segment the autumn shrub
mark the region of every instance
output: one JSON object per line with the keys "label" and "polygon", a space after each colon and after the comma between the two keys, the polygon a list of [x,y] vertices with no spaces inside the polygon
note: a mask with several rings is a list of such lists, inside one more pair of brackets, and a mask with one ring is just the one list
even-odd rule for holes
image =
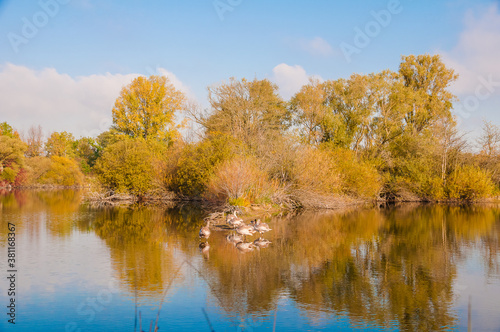
{"label": "autumn shrub", "polygon": [[431,200],[442,200],[446,198],[446,194],[442,179],[440,177],[434,176],[427,180],[423,187],[423,193],[425,193],[426,198],[430,199]]}
{"label": "autumn shrub", "polygon": [[278,188],[277,182],[268,179],[268,175],[260,168],[257,160],[252,157],[243,157],[239,156],[220,164],[216,169],[213,176],[209,179],[205,196],[211,199],[225,200],[234,205],[247,205],[251,203],[267,201],[268,202],[273,202],[274,194]]}
{"label": "autumn shrub", "polygon": [[328,151],[321,149],[309,148],[305,148],[297,154],[297,159],[294,164],[292,172],[292,180],[296,189],[328,194],[340,194],[342,190],[342,180],[334,156]]}
{"label": "autumn shrub", "polygon": [[14,164],[13,165],[6,167],[4,167],[2,172],[0,175],[0,180],[5,181],[8,183],[12,183],[14,182],[19,171],[20,170],[18,165]]}
{"label": "autumn shrub", "polygon": [[50,165],[47,171],[39,177],[38,183],[45,184],[67,186],[74,186],[83,185],[84,177],[79,167],[77,162],[75,160],[64,157],[53,155],[50,159]]}
{"label": "autumn shrub", "polygon": [[453,199],[468,200],[472,201],[481,198],[487,197],[493,195],[495,188],[489,172],[483,170],[476,166],[466,165],[457,167],[447,181],[445,190],[449,198]]}
{"label": "autumn shrub", "polygon": [[47,157],[37,156],[34,157],[26,158],[26,163],[25,161],[27,173],[27,184],[30,185],[39,184],[41,179],[46,172],[48,172],[51,166],[51,159]]}
{"label": "autumn shrub", "polygon": [[190,144],[185,146],[177,159],[177,163],[173,169],[170,178],[169,188],[174,191],[182,195],[189,196],[202,196],[206,189],[211,177],[214,173],[217,166],[226,160],[230,159],[234,156],[237,146],[237,142],[231,137],[224,135],[218,135],[195,144]]}
{"label": "autumn shrub", "polygon": [[304,192],[309,192],[318,194],[335,195],[345,195],[362,198],[374,198],[378,196],[381,190],[383,182],[376,168],[372,164],[357,157],[353,151],[341,148],[332,148],[327,145],[317,148],[308,148],[298,151],[294,165],[292,182],[293,181],[295,189]]}
{"label": "autumn shrub", "polygon": [[341,185],[341,189],[343,193],[353,196],[365,198],[374,198],[378,196],[382,187],[381,177],[374,165],[357,157],[355,153],[351,150],[338,148],[330,152],[334,160],[340,175]]}
{"label": "autumn shrub", "polygon": [[125,139],[107,147],[104,151],[101,157],[97,159],[94,170],[98,178],[105,187],[121,193],[127,193],[143,195],[153,188],[155,171],[154,173],[153,163],[154,155],[146,141],[142,139]]}

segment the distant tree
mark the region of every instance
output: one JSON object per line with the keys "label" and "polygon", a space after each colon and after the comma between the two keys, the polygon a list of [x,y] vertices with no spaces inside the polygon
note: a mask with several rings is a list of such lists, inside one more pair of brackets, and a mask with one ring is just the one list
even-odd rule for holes
{"label": "distant tree", "polygon": [[483,130],[482,135],[478,138],[477,143],[479,143],[481,150],[479,154],[476,157],[478,165],[483,169],[488,170],[491,174],[493,180],[497,186],[500,185],[500,128],[489,121],[483,121]]}
{"label": "distant tree", "polygon": [[7,136],[11,138],[15,138],[15,137],[19,138],[19,136],[18,132],[13,129],[7,122],[2,122],[4,123],[0,123],[0,135],[5,136]]}
{"label": "distant tree", "polygon": [[328,113],[328,109],[326,103],[326,92],[322,83],[318,80],[311,80],[308,84],[303,86],[298,93],[293,96],[291,100],[290,105],[294,115],[294,123],[297,127],[302,141],[308,144],[317,144],[323,141],[325,136],[324,129],[325,131],[324,124]]}
{"label": "distant tree", "polygon": [[119,141],[123,139],[128,138],[128,136],[113,129],[111,129],[101,133],[95,140],[98,145],[100,153],[101,152],[108,146],[118,142]]}
{"label": "distant tree", "polygon": [[328,81],[324,82],[324,86],[326,93],[326,104],[330,112],[329,117],[324,121],[325,133],[324,142],[334,142],[334,145],[346,148],[350,148],[356,151],[361,147],[364,138],[368,135],[374,109],[374,101],[370,89],[370,76],[354,74],[348,79],[340,79],[333,81]]}
{"label": "distant tree", "polygon": [[42,128],[40,125],[36,127],[35,126],[31,126],[23,140],[27,145],[28,147],[25,153],[26,157],[32,157],[41,156],[43,153],[43,133]]}
{"label": "distant tree", "polygon": [[227,134],[253,148],[257,148],[263,145],[272,137],[283,133],[291,124],[290,113],[285,103],[278,94],[278,87],[267,80],[257,80],[249,81],[245,79],[239,80],[232,78],[226,83],[208,88],[211,111],[210,115],[201,121],[208,135],[213,134]]}
{"label": "distant tree", "polygon": [[482,153],[489,157],[497,155],[499,153],[500,137],[500,128],[492,123],[491,121],[483,121],[483,128],[482,126],[483,134],[479,137],[477,141],[480,145]]}
{"label": "distant tree", "polygon": [[140,137],[144,139],[153,138],[163,140],[170,143],[179,138],[180,135],[175,124],[175,112],[182,109],[185,101],[185,97],[183,93],[175,88],[170,82],[167,77],[154,75],[147,78],[142,76],[133,80],[132,83],[122,89],[118,98],[112,111],[113,117],[113,124],[112,128],[118,132],[134,138]]}
{"label": "distant tree", "polygon": [[441,118],[451,118],[452,102],[457,98],[446,88],[459,77],[452,69],[447,68],[441,60],[439,55],[419,55],[417,56],[411,55],[409,56],[403,56],[399,69],[399,73],[403,80],[406,87],[413,91],[413,95],[407,95],[407,100],[412,106],[410,111],[406,114],[405,119],[406,124],[410,130],[419,133]]}
{"label": "distant tree", "polygon": [[47,140],[45,147],[46,152],[48,156],[56,156],[72,158],[75,156],[74,145],[75,140],[74,136],[70,133],[64,131],[62,132],[53,132]]}
{"label": "distant tree", "polygon": [[88,137],[82,137],[74,142],[74,147],[76,158],[79,162],[81,168],[84,173],[89,173],[94,165],[99,155],[99,146],[95,139]]}

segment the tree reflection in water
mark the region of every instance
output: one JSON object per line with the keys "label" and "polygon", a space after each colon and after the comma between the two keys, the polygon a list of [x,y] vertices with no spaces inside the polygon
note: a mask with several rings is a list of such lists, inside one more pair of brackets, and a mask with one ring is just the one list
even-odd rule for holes
{"label": "tree reflection in water", "polygon": [[[306,212],[291,218],[277,218],[265,220],[273,230],[263,236],[272,243],[267,248],[256,248],[250,252],[243,253],[225,239],[229,232],[213,228],[207,252],[200,252],[198,234],[204,215],[200,210],[187,206],[180,208],[139,207],[131,208],[118,207],[94,208],[81,204],[77,194],[53,197],[54,193],[3,194],[0,203],[4,214],[22,207],[25,214],[48,209],[53,216],[47,226],[55,236],[67,236],[75,226],[81,232],[95,232],[109,247],[112,266],[124,290],[133,295],[137,289],[139,297],[160,299],[167,285],[173,280],[173,286],[188,283],[198,277],[196,269],[207,283],[206,291],[213,296],[210,302],[221,309],[231,318],[243,316],[271,317],[281,297],[288,297],[295,301],[303,313],[312,321],[325,315],[347,316],[354,325],[374,324],[381,327],[397,326],[403,330],[438,330],[456,326],[458,318],[453,308],[456,297],[453,286],[457,278],[457,265],[465,260],[467,250],[473,248],[480,252],[488,279],[499,279],[499,264],[500,208],[495,205],[480,206],[412,205],[381,209],[376,208],[331,212]],[[35,232],[36,219],[31,225],[19,219],[18,232]],[[6,236],[5,217],[0,232],[2,242]],[[186,261],[180,272],[177,276],[175,271]],[[25,195],[35,195],[27,200]],[[249,241],[259,238],[255,235]]]}
{"label": "tree reflection in water", "polygon": [[215,231],[210,239],[210,256],[201,261],[196,238],[198,228],[203,224],[201,215],[145,208],[125,211],[103,211],[96,219],[95,228],[98,235],[106,239],[110,247],[120,246],[112,255],[114,261],[127,259],[119,274],[133,288],[132,276],[126,273],[134,270],[138,277],[138,289],[160,290],[181,261],[174,259],[177,249],[203,273],[215,298],[215,303],[232,316],[267,315],[274,310],[281,294],[289,294],[312,318],[320,312],[348,315],[354,325],[369,322],[386,328],[395,320],[402,329],[415,330],[434,330],[454,326],[457,322],[456,314],[452,310],[454,296],[452,287],[457,273],[456,265],[463,258],[463,250],[472,243],[483,243],[484,258],[491,272],[498,277],[498,227],[494,227],[500,210],[496,207],[422,206],[415,205],[388,209],[368,209],[330,213],[304,213],[294,218],[269,220],[274,230],[265,236],[273,244],[266,248],[243,254],[226,240],[227,232]]}

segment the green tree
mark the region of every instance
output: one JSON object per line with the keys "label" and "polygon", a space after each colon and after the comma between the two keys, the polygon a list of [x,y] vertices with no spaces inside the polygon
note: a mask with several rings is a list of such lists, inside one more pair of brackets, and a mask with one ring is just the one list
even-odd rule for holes
{"label": "green tree", "polygon": [[104,151],[102,155],[96,162],[94,169],[102,184],[109,188],[118,192],[126,192],[138,195],[143,195],[153,188],[154,182],[154,170],[153,166],[154,156],[146,141],[141,139],[126,139],[108,146]]}
{"label": "green tree", "polygon": [[74,149],[76,154],[76,158],[79,162],[81,168],[84,173],[90,173],[91,169],[94,165],[99,155],[99,146],[95,139],[88,137],[84,137],[79,139],[74,142]]}
{"label": "green tree", "polygon": [[2,122],[4,123],[0,123],[0,135],[5,136],[7,136],[11,138],[19,138],[19,136],[18,132],[13,129],[7,122]]}
{"label": "green tree", "polygon": [[144,139],[153,138],[164,140],[170,144],[179,138],[178,128],[175,124],[175,112],[182,109],[185,101],[185,97],[183,93],[175,88],[170,82],[167,77],[153,75],[148,78],[141,76],[133,80],[132,83],[122,89],[112,111],[113,117],[113,125],[112,129],[131,137],[136,138],[140,137]]}

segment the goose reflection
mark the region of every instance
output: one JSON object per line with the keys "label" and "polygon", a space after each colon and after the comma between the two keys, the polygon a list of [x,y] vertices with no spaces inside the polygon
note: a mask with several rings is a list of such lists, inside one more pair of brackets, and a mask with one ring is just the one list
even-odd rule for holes
{"label": "goose reflection", "polygon": [[226,237],[226,240],[234,245],[235,245],[240,242],[243,242],[243,237],[237,234],[231,234]]}
{"label": "goose reflection", "polygon": [[258,238],[260,239],[256,239],[253,243],[256,247],[260,248],[264,248],[268,247],[271,242],[271,241],[268,240],[261,237]]}
{"label": "goose reflection", "polygon": [[202,254],[208,257],[210,246],[208,242],[202,242],[199,244],[199,248]]}
{"label": "goose reflection", "polygon": [[236,248],[242,252],[248,252],[253,250],[254,248],[254,244],[251,242],[239,242],[236,244]]}

